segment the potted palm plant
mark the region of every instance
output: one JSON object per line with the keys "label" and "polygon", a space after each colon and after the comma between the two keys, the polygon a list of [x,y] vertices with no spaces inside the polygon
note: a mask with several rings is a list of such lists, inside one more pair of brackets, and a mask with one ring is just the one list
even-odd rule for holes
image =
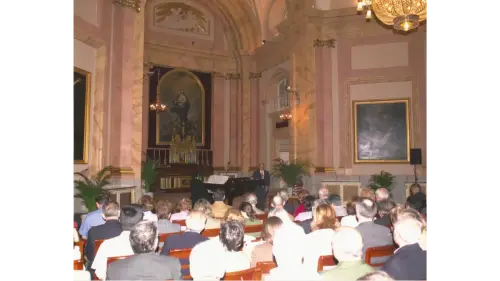
{"label": "potted palm plant", "polygon": [[79,192],[73,197],[82,199],[84,205],[88,212],[93,211],[97,209],[96,204],[96,198],[102,195],[106,195],[107,191],[103,188],[110,184],[112,166],[108,166],[97,172],[93,177],[89,177],[80,172],[74,173],[82,178],[80,179],[74,180],[74,188]]}
{"label": "potted palm plant", "polygon": [[378,174],[372,174],[369,182],[369,186],[371,189],[375,191],[379,188],[385,188],[389,190],[389,192],[392,188],[392,185],[395,177],[391,173],[383,171],[382,171]]}
{"label": "potted palm plant", "polygon": [[144,194],[153,197],[153,192],[151,192],[151,189],[154,183],[156,182],[158,173],[157,169],[159,166],[159,161],[156,161],[148,158],[146,161],[143,161],[142,166],[141,177],[143,190]]}
{"label": "potted palm plant", "polygon": [[281,159],[274,159],[275,163],[272,168],[271,174],[276,177],[284,181],[288,188],[292,188],[297,184],[302,184],[302,176],[308,174],[308,169],[313,165],[307,161],[297,159],[291,163],[285,161]]}

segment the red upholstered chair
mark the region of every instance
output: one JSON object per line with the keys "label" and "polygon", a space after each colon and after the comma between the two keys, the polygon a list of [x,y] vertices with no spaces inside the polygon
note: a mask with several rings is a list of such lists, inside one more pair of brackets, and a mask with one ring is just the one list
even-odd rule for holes
{"label": "red upholstered chair", "polygon": [[392,256],[397,246],[393,245],[386,245],[388,246],[375,247],[367,248],[365,258],[365,263],[373,267],[379,267],[383,266],[384,263],[373,263],[371,262],[372,258],[381,257],[388,257]]}
{"label": "red upholstered chair", "polygon": [[335,260],[333,255],[327,255],[323,256],[320,256],[318,260],[318,265],[317,270],[318,272],[323,271],[324,266],[335,266],[336,264]]}
{"label": "red upholstered chair", "polygon": [[[189,261],[189,258],[192,248],[188,248],[184,249],[171,249],[169,253],[169,256],[175,257],[179,259],[184,259]],[[186,264],[181,264],[181,270],[184,269],[190,269],[189,262]],[[193,278],[189,275],[185,275],[183,276],[184,280],[190,280]]]}
{"label": "red upholstered chair", "polygon": [[262,275],[263,274],[269,274],[270,270],[277,267],[277,264],[273,261],[268,261],[266,262],[257,262],[256,267],[260,269]]}
{"label": "red upholstered chair", "polygon": [[242,280],[246,281],[255,280],[261,280],[261,276],[262,276],[260,269],[256,267],[250,269],[234,272],[226,272],[224,278],[222,279],[227,280]]}
{"label": "red upholstered chair", "polygon": [[213,229],[208,229],[202,230],[204,231],[200,234],[204,237],[212,237],[219,236],[220,230],[220,228],[217,228]]}
{"label": "red upholstered chair", "polygon": [[83,266],[84,264],[83,259],[79,259],[81,260],[74,260],[74,270],[83,270]]}

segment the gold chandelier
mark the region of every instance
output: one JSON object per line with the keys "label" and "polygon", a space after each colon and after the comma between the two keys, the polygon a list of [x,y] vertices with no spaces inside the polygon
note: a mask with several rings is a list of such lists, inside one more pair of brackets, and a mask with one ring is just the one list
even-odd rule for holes
{"label": "gold chandelier", "polygon": [[148,72],[148,76],[151,76],[155,74],[153,73],[157,73],[157,80],[158,82],[156,92],[156,99],[154,103],[150,104],[150,106],[149,106],[151,111],[155,111],[156,113],[160,113],[166,110],[167,108],[167,106],[161,102],[160,96],[161,96],[159,84],[160,78],[160,68],[158,68],[152,72]]}
{"label": "gold chandelier", "polygon": [[426,20],[426,0],[358,0],[358,4],[357,8],[358,12],[362,12],[366,9],[366,19],[368,20],[372,18],[372,11],[381,22],[387,25],[392,25],[395,30],[406,32],[415,29],[419,26],[419,23]]}
{"label": "gold chandelier", "polygon": [[285,120],[284,121],[292,119],[292,117],[291,113],[287,112],[280,114],[280,116],[279,116],[281,120]]}

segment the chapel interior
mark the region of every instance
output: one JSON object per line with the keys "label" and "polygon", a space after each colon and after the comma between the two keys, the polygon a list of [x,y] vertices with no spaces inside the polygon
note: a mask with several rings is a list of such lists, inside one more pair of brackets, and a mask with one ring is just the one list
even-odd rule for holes
{"label": "chapel interior", "polygon": [[[295,158],[310,161],[313,165],[303,179],[303,188],[314,194],[323,186],[345,199],[359,193],[369,182],[371,175],[386,171],[395,176],[391,194],[396,202],[404,202],[409,193],[409,188],[416,180],[425,189],[426,183],[426,22],[408,32],[397,30],[374,16],[367,20],[366,10],[360,12],[358,0],[160,0],[137,1],[74,0],[74,46],[75,92],[78,87],[86,94],[75,98],[75,110],[81,114],[80,125],[75,125],[75,156],[74,171],[92,175],[108,165],[113,167],[109,189],[118,201],[134,202],[142,196],[141,165],[148,157],[159,161],[158,178],[152,189],[154,196],[180,198],[187,195],[192,174],[199,171],[203,177],[222,174],[247,178],[262,163],[270,171],[277,158],[292,162]],[[396,160],[362,160],[358,154],[360,133],[355,108],[361,110],[363,105],[381,102],[402,101],[406,108],[404,157]],[[416,165],[410,164],[410,152],[415,148],[420,149],[421,161]],[[284,185],[274,176],[271,180],[270,194]],[[75,213],[85,212],[80,200],[75,200]]]}

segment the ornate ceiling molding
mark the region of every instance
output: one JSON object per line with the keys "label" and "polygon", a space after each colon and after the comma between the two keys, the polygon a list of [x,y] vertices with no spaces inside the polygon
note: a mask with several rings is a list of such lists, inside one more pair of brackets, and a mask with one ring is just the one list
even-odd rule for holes
{"label": "ornate ceiling molding", "polygon": [[249,79],[253,80],[254,79],[260,79],[262,77],[262,73],[260,72],[250,72],[249,75]]}
{"label": "ornate ceiling molding", "polygon": [[325,46],[329,48],[335,48],[335,44],[336,40],[334,39],[332,39],[322,40],[318,38],[318,39],[313,40],[313,47],[323,47]]}
{"label": "ornate ceiling molding", "polygon": [[113,0],[113,3],[122,5],[122,6],[134,9],[138,14],[141,10],[141,0]]}

